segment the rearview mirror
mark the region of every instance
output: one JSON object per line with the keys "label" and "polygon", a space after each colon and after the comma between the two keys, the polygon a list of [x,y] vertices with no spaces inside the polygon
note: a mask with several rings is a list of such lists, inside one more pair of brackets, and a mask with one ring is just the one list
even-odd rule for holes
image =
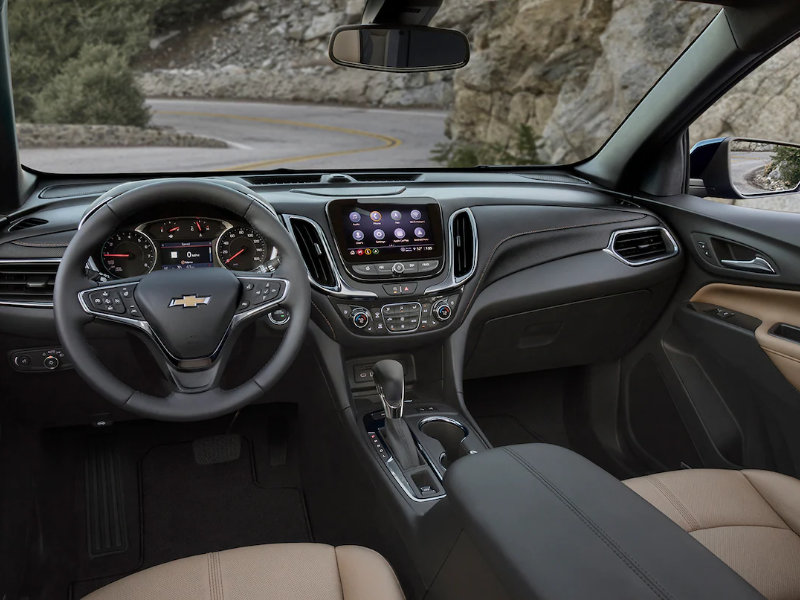
{"label": "rearview mirror", "polygon": [[719,138],[698,143],[691,151],[691,177],[702,180],[709,195],[727,199],[736,199],[796,192],[800,187],[800,146],[786,143],[737,138]]}
{"label": "rearview mirror", "polygon": [[329,46],[329,55],[332,61],[340,66],[392,72],[411,72],[458,69],[468,64],[470,54],[469,41],[461,31],[418,26],[355,25],[337,28],[332,35]]}

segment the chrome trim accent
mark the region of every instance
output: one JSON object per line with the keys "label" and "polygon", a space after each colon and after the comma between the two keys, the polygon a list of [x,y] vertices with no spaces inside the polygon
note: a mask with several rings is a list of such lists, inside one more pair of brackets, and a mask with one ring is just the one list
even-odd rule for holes
{"label": "chrome trim accent", "polygon": [[[32,258],[30,259],[0,259],[0,268],[4,265],[46,264],[60,265],[62,258]],[[0,300],[0,306],[5,306],[29,308],[53,308],[54,305],[52,301],[48,302],[29,301],[10,301]]]}
{"label": "chrome trim accent", "polygon": [[315,221],[309,218],[298,215],[285,213],[282,216],[285,226],[295,244],[299,248],[291,223],[292,219],[304,221],[312,225],[319,237],[323,245],[323,250],[325,254],[337,282],[335,287],[324,286],[315,281],[308,271],[308,279],[312,286],[325,293],[342,298],[378,298],[377,294],[373,292],[357,290],[348,286],[343,279],[337,266],[327,238],[319,224]]}
{"label": "chrome trim accent", "polygon": [[[669,230],[662,226],[654,226],[650,227],[617,230],[612,233],[608,246],[602,250],[612,256],[626,265],[634,267],[642,266],[669,259],[679,254],[680,248],[675,239]],[[619,235],[629,233],[646,232],[649,231],[660,231],[665,238],[665,244],[668,254],[653,258],[634,262],[626,259],[615,252],[613,247]],[[669,247],[670,243],[672,246],[671,250]]]}
{"label": "chrome trim accent", "polygon": [[[454,290],[474,276],[477,269],[478,255],[478,240],[477,225],[473,214],[470,208],[464,208],[456,211],[450,216],[448,223],[447,258],[449,265],[447,268],[447,279],[441,283],[426,288],[423,294],[439,293]],[[466,213],[471,223],[473,235],[473,262],[471,270],[465,276],[459,277],[455,277],[454,250],[454,231],[453,229],[455,218],[462,213]]]}
{"label": "chrome trim accent", "polygon": [[[418,428],[423,434],[422,427],[426,424],[432,422],[445,422],[458,427],[465,433],[460,443],[464,441],[470,434],[469,429],[457,420],[444,416],[430,416],[419,421]],[[440,481],[443,481],[446,469],[442,470],[441,459],[435,460],[429,454],[423,445],[415,435],[414,437],[418,448],[436,474]]]}
{"label": "chrome trim accent", "polygon": [[724,259],[720,260],[720,262],[724,267],[742,271],[759,273],[776,274],[774,267],[763,257],[757,255],[754,259],[747,261]]}
{"label": "chrome trim accent", "polygon": [[[446,496],[446,492],[443,491],[438,495],[427,498],[420,498],[416,497],[411,487],[398,464],[391,454],[387,460],[382,460],[378,455],[377,460],[386,467],[389,473],[409,499],[418,503],[425,503],[439,500]],[[372,431],[368,429],[367,436],[374,433],[379,437],[384,447],[388,450],[388,448],[383,437],[378,430]]]}
{"label": "chrome trim accent", "polygon": [[429,423],[439,421],[448,423],[458,427],[464,432],[464,438],[462,438],[462,442],[470,433],[468,428],[460,422],[452,418],[444,416],[436,415],[432,415],[434,416],[427,417],[419,421],[418,426],[421,432],[423,426]]}

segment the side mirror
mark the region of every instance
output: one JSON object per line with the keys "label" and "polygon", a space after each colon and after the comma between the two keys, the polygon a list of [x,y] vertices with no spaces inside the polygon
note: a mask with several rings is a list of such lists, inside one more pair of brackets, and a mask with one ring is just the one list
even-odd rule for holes
{"label": "side mirror", "polygon": [[334,63],[347,67],[392,72],[414,72],[457,69],[463,67],[468,63],[470,55],[469,41],[461,31],[418,26],[355,25],[340,27],[333,32],[329,45],[329,56]]}
{"label": "side mirror", "polygon": [[717,138],[710,140],[705,140],[695,145],[690,154],[690,178],[701,179],[708,195],[726,199],[737,199],[797,192],[800,187],[800,146],[786,143],[736,138]]}

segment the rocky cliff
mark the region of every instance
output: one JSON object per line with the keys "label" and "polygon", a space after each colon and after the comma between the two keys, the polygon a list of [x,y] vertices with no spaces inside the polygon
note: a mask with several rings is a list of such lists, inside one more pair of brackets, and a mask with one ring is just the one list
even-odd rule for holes
{"label": "rocky cliff", "polygon": [[[521,124],[528,124],[540,138],[542,161],[557,163],[581,159],[596,151],[669,65],[716,14],[717,8],[668,0],[447,0],[434,25],[462,28],[472,39],[473,55],[469,66],[455,73],[400,75],[341,69],[330,64],[326,56],[328,35],[337,25],[359,21],[363,0],[305,0],[300,11],[296,3],[283,0],[249,0],[232,6],[204,24],[151,41],[152,54],[144,59],[141,81],[148,95],[241,98],[388,106],[432,106],[450,110],[447,133],[452,139],[504,145],[514,138]],[[694,140],[726,134],[784,138],[791,132],[800,140],[799,110],[786,94],[767,90],[800,91],[800,47],[788,49],[706,114],[691,131]]]}

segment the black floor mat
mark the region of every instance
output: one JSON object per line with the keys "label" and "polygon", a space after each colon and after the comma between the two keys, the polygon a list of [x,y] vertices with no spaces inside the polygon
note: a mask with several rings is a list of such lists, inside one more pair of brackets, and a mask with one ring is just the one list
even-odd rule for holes
{"label": "black floor mat", "polygon": [[157,447],[149,451],[142,463],[142,503],[144,550],[144,566],[148,567],[191,555],[257,544],[308,541],[309,535],[302,496],[299,489],[288,487],[270,487],[269,482],[262,483],[257,480],[249,442],[245,442],[242,454],[232,462],[200,465],[196,463],[191,442]]}
{"label": "black floor mat", "polygon": [[[292,405],[272,405],[247,408],[232,424],[231,417],[197,424],[173,424],[142,421],[120,424],[103,433],[79,428],[46,431],[36,475],[40,536],[32,555],[27,596],[33,600],[57,598],[79,598],[129,573],[181,557],[252,544],[312,541],[300,479],[296,407]],[[97,553],[97,531],[106,532],[117,521],[124,529],[129,544],[108,544],[102,557]],[[107,506],[119,507],[119,520],[96,520]],[[109,471],[109,463],[97,455],[98,446],[106,448],[119,467]],[[116,486],[113,502],[106,501],[106,491],[103,486]],[[109,476],[89,476],[99,464]],[[226,442],[225,434],[241,443],[238,449]]]}

